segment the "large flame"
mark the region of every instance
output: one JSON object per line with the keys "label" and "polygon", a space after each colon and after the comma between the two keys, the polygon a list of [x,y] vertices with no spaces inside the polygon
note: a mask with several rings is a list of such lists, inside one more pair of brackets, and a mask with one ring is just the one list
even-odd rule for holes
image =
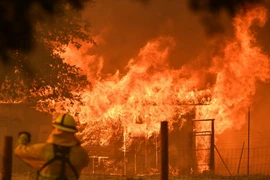
{"label": "large flame", "polygon": [[[82,131],[86,136],[90,131],[100,135],[98,138],[101,144],[106,144],[113,134],[115,126],[124,128],[129,137],[140,135],[150,135],[159,131],[159,122],[165,120],[171,123],[175,120],[175,116],[179,117],[183,114],[192,109],[182,104],[210,104],[207,106],[198,106],[196,109],[196,118],[212,118],[216,119],[215,124],[216,133],[221,134],[226,128],[237,127],[241,127],[245,122],[245,115],[248,107],[252,105],[252,97],[256,90],[256,82],[269,80],[269,57],[263,53],[261,49],[257,44],[254,34],[249,28],[256,22],[262,27],[266,20],[267,10],[263,7],[256,7],[246,13],[239,14],[234,20],[233,23],[235,30],[235,38],[228,40],[221,56],[214,57],[210,68],[196,71],[184,65],[181,69],[175,70],[170,67],[168,63],[168,55],[174,47],[175,43],[173,37],[162,37],[149,41],[140,51],[137,57],[130,60],[126,67],[127,73],[122,75],[118,70],[114,75],[102,76],[101,74],[102,66],[104,61],[102,56],[87,54],[88,50],[93,46],[85,44],[82,49],[78,50],[70,45],[67,49],[66,53],[62,54],[66,62],[80,67],[87,76],[92,85],[92,89],[86,89],[78,94],[82,97],[83,104],[79,103],[71,105],[68,101],[58,103],[59,108],[65,106],[65,110],[78,115],[79,122],[86,125]],[[216,74],[216,81],[213,86],[208,89],[198,90],[200,82],[200,72]],[[57,104],[53,103],[50,105],[57,108]],[[64,111],[58,108],[58,112]],[[210,127],[199,127],[202,129]]]}
{"label": "large flame", "polygon": [[[198,74],[189,72],[185,69],[174,70],[170,68],[167,62],[167,58],[170,51],[174,46],[174,40],[170,37],[160,37],[147,43],[140,51],[137,57],[130,60],[127,66],[127,75],[122,75],[118,72],[111,76],[101,79],[97,75],[95,79],[92,74],[98,74],[99,69],[96,69],[96,72],[91,71],[91,75],[87,74],[92,84],[92,88],[79,93],[81,94],[83,105],[79,104],[66,104],[65,110],[75,114],[79,113],[78,118],[82,124],[86,124],[82,132],[86,134],[93,133],[99,140],[100,144],[107,144],[116,130],[113,128],[120,126],[128,136],[125,135],[126,145],[129,144],[134,136],[150,136],[154,133],[159,132],[159,128],[160,122],[166,120],[171,123],[182,115],[193,108],[183,104],[201,104],[208,103],[210,92],[208,89],[204,90],[197,90],[196,87],[199,82]],[[73,62],[73,58],[68,54],[65,58],[66,62]],[[87,66],[96,66],[97,61],[89,61]],[[101,64],[98,60],[99,66]],[[60,102],[61,106],[63,102]]]}
{"label": "large flame", "polygon": [[[196,109],[197,117],[199,119],[215,118],[215,133],[220,134],[225,130],[229,128],[240,128],[246,121],[246,116],[248,108],[252,105],[252,98],[256,91],[256,81],[264,81],[268,80],[270,76],[269,57],[265,55],[257,44],[254,34],[250,29],[252,25],[256,22],[262,27],[266,21],[267,10],[262,7],[257,7],[244,14],[240,14],[234,19],[233,23],[235,31],[235,38],[227,42],[222,56],[217,56],[212,59],[212,65],[208,71],[216,74],[216,82],[211,91],[212,98],[209,106],[201,106]],[[209,148],[209,139],[205,138],[200,138],[196,143],[197,149]],[[208,164],[207,153],[206,151],[197,153],[197,159],[199,164]],[[211,123],[201,123],[196,126],[196,131],[207,131],[211,130]],[[209,170],[209,166],[205,165],[199,170]]]}
{"label": "large flame", "polygon": [[269,57],[265,55],[258,45],[254,36],[250,29],[252,25],[256,22],[261,26],[265,25],[267,14],[267,10],[263,7],[257,7],[244,14],[240,14],[234,19],[233,23],[235,30],[235,38],[227,43],[223,51],[223,56],[218,56],[213,58],[213,64],[209,70],[209,71],[217,74],[217,77],[215,85],[212,89],[212,96],[211,105],[196,109],[198,118],[215,118],[216,120],[215,129],[217,133],[222,133],[225,129],[233,127],[236,128],[240,128],[245,122],[248,107],[252,105],[252,98],[255,93],[257,80],[261,81],[265,81],[269,79]]}

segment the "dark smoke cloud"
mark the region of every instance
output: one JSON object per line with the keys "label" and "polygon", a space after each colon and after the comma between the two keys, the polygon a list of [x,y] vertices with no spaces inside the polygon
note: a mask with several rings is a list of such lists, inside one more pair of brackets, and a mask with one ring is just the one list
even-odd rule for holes
{"label": "dark smoke cloud", "polygon": [[133,1],[141,3],[148,5],[149,4],[151,0],[131,0]]}
{"label": "dark smoke cloud", "polygon": [[[169,59],[171,67],[178,68],[189,61],[198,58],[199,60],[198,66],[206,67],[211,59],[211,54],[219,50],[222,43],[218,43],[212,38],[206,36],[204,27],[201,23],[197,13],[203,16],[202,21],[208,28],[208,34],[213,34],[217,32],[222,32],[221,40],[225,36],[233,37],[232,18],[240,7],[244,7],[245,2],[258,3],[263,3],[263,1],[235,0],[199,0],[197,1],[191,0],[122,0],[118,1],[111,0],[96,1],[95,7],[87,8],[84,12],[84,17],[90,20],[92,27],[92,34],[95,36],[101,36],[102,40],[95,49],[91,49],[91,53],[104,56],[104,72],[114,73],[117,70],[123,71],[129,60],[137,55],[139,50],[150,40],[164,35],[173,37],[176,44],[174,51],[170,55]],[[269,33],[270,22],[266,23],[265,28],[257,29],[261,32],[258,33],[259,44],[263,46],[265,51],[270,52]],[[147,6],[140,2],[148,2]],[[220,13],[220,16],[214,16],[216,13]],[[227,14],[222,11],[225,7]],[[209,2],[205,3],[198,4],[198,2]],[[215,40],[218,37],[214,36]],[[269,3],[267,7],[269,10]]]}
{"label": "dark smoke cloud", "polygon": [[196,13],[200,14],[201,21],[206,29],[205,28],[207,35],[211,36],[217,34],[224,33],[225,29],[225,28],[222,23],[221,17],[221,13],[224,12],[232,18],[233,17],[237,14],[239,10],[245,10],[249,8],[251,6],[253,6],[257,4],[266,4],[265,0],[189,0],[189,8]]}
{"label": "dark smoke cloud", "polygon": [[97,46],[91,53],[103,55],[104,59],[104,72],[114,73],[117,69],[122,72],[130,59],[136,57],[139,51],[147,42],[160,36],[170,36],[174,38],[176,46],[169,59],[172,67],[177,68],[184,64],[191,59],[194,59],[206,45],[207,41],[204,31],[196,16],[187,8],[187,0],[150,0],[146,1],[138,0],[121,1],[109,0],[105,0],[101,1],[97,1],[95,7],[85,10],[85,17],[91,21],[93,35],[99,36],[101,32],[105,32],[101,36],[103,40],[102,42],[98,42]]}
{"label": "dark smoke cloud", "polygon": [[202,0],[189,0],[189,4],[191,9],[195,11],[199,11],[204,10],[208,11],[212,13],[216,13],[224,9],[230,13],[230,15],[234,16],[240,8],[242,8],[249,4],[251,5],[265,3],[265,1],[263,0]]}

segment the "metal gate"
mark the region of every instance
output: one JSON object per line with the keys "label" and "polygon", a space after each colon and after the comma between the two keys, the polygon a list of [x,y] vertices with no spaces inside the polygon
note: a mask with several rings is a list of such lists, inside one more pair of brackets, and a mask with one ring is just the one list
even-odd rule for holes
{"label": "metal gate", "polygon": [[193,174],[208,173],[214,173],[214,168],[215,170],[214,163],[215,165],[214,158],[214,119],[193,119],[192,122],[193,131],[192,132],[192,156],[191,154],[192,160],[192,166]]}

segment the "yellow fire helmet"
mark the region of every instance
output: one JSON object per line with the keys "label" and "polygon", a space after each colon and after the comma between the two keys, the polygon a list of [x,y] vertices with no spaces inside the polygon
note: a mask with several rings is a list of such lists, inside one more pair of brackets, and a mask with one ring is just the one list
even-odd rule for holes
{"label": "yellow fire helmet", "polygon": [[73,117],[74,116],[72,116],[68,114],[64,114],[59,116],[58,116],[52,126],[59,129],[63,131],[71,132],[75,132],[74,133],[78,131],[76,127],[76,123]]}

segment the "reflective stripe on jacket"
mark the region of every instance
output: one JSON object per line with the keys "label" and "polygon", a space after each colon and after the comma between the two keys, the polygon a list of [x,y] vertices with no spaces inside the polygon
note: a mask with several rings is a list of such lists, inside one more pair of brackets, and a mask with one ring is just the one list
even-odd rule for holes
{"label": "reflective stripe on jacket", "polygon": [[[66,132],[59,130],[55,128],[50,135],[46,143],[41,143],[30,145],[27,144],[25,140],[26,136],[22,135],[19,137],[17,146],[15,148],[15,155],[23,161],[29,165],[37,171],[47,162],[54,157],[53,147],[52,143],[62,146],[66,146],[71,147],[69,158],[72,164],[75,168],[79,175],[83,168],[87,166],[89,162],[89,158],[87,153],[85,149],[81,147],[79,142],[76,138],[73,133]],[[58,175],[60,171],[60,161],[55,161],[44,168],[40,173],[39,180],[51,180],[55,179]],[[75,180],[76,176],[70,167],[66,164],[66,173],[67,177],[71,180]]]}

